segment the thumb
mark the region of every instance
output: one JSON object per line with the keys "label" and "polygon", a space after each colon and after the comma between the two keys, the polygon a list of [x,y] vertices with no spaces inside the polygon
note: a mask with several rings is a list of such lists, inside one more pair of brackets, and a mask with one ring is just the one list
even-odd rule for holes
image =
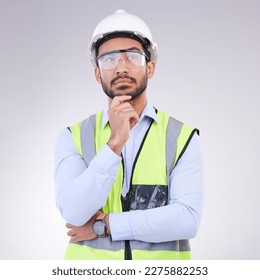
{"label": "thumb", "polygon": [[135,114],[131,116],[129,123],[130,125],[130,129],[132,129],[134,125],[138,122],[139,122],[139,117],[137,113],[135,113]]}

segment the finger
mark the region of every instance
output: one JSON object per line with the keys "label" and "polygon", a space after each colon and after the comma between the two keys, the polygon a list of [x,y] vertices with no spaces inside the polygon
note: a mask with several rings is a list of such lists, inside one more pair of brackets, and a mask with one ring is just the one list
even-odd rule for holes
{"label": "finger", "polygon": [[121,95],[123,96],[118,96],[114,97],[111,103],[110,104],[110,108],[112,108],[119,105],[120,104],[125,102],[126,101],[130,100],[133,97],[129,95]]}
{"label": "finger", "polygon": [[129,119],[130,121],[130,119],[134,120],[138,122],[140,118],[139,117],[139,116],[134,109],[129,109],[127,110],[126,108],[125,112]]}
{"label": "finger", "polygon": [[135,124],[139,122],[139,117],[135,118],[137,117],[132,117],[133,118],[130,118],[129,122],[130,126],[130,129],[132,129]]}
{"label": "finger", "polygon": [[132,106],[128,103],[121,103],[116,106],[112,107],[108,110],[108,115],[111,116],[111,114],[115,114],[120,113],[129,112],[133,110],[134,110]]}
{"label": "finger", "polygon": [[76,235],[75,231],[72,229],[73,230],[69,230],[67,233],[67,235],[71,237]]}
{"label": "finger", "polygon": [[77,242],[86,240],[88,240],[83,238],[83,237],[76,235],[74,236],[72,236],[71,239],[73,242]]}
{"label": "finger", "polygon": [[134,108],[132,107],[130,103],[126,102],[124,102],[117,105],[118,106],[111,107],[109,108],[108,113],[115,112],[113,113],[120,112],[132,112],[130,111],[136,112]]}
{"label": "finger", "polygon": [[130,95],[121,95],[119,96],[115,96],[112,101],[112,103],[115,102],[119,102],[117,101],[123,102],[131,99],[133,97]]}
{"label": "finger", "polygon": [[73,242],[77,242],[81,240],[78,240],[78,238],[75,234],[75,236],[72,236],[71,239]]}
{"label": "finger", "polygon": [[76,227],[74,225],[67,223],[66,222],[66,227],[70,229]]}

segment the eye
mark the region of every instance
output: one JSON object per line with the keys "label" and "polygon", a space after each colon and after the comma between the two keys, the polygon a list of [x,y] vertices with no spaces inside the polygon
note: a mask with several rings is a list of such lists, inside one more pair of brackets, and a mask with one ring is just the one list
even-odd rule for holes
{"label": "eye", "polygon": [[103,62],[108,63],[114,63],[115,61],[115,57],[113,56],[104,56],[103,58]]}
{"label": "eye", "polygon": [[139,59],[139,54],[137,53],[132,53],[128,54],[128,60],[131,61],[135,61]]}

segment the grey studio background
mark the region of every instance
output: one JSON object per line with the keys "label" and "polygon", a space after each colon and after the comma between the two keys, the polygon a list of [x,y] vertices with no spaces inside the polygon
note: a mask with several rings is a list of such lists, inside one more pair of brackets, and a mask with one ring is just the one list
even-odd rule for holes
{"label": "grey studio background", "polygon": [[200,129],[204,156],[205,192],[204,213],[199,233],[191,242],[193,259],[260,259],[260,179],[260,130],[259,126],[260,106],[260,1],[254,0],[197,0],[142,1],[32,0],[0,0],[0,123],[1,127],[0,150],[0,259],[62,259],[68,240],[64,222],[55,206],[53,174],[53,152],[56,139],[63,128],[80,120],[101,109],[107,100],[100,87],[95,80],[87,52],[87,47],[95,26],[104,17],[120,8],[139,16],[147,22],[159,47],[159,57],[156,73],[148,87],[148,97],[154,105],[181,120]]}

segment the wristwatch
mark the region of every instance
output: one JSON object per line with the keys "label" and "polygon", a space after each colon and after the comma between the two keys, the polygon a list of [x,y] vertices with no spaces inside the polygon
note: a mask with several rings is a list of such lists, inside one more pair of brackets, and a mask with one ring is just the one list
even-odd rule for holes
{"label": "wristwatch", "polygon": [[106,237],[109,235],[106,232],[106,225],[104,221],[104,217],[103,219],[96,219],[93,224],[92,227],[93,231],[97,236],[98,237],[102,237],[100,238]]}

